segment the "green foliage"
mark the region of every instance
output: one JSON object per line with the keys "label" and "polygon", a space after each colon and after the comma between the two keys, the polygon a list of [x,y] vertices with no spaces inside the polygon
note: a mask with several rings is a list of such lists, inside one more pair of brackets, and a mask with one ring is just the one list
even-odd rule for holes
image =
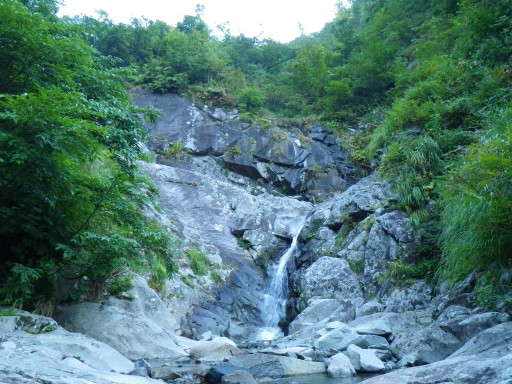
{"label": "green foliage", "polygon": [[365,265],[365,261],[363,258],[362,260],[348,259],[348,264],[350,269],[355,273],[360,274],[364,272]]}
{"label": "green foliage", "polygon": [[180,278],[183,283],[192,288],[194,287],[194,285],[192,281],[185,275],[180,275]]}
{"label": "green foliage", "polygon": [[252,245],[249,241],[244,239],[241,237],[239,238],[237,238],[237,243],[239,247],[245,250],[247,250],[251,249]]}
{"label": "green foliage", "polygon": [[116,276],[115,276],[106,283],[106,289],[109,295],[116,296],[114,297],[122,298],[125,292],[132,288],[133,284],[133,276],[129,274],[121,274]]}
{"label": "green foliage", "polygon": [[14,316],[18,315],[18,314],[17,310],[13,308],[14,309],[1,309],[0,312],[0,316]]}
{"label": "green foliage", "polygon": [[178,140],[174,142],[166,149],[160,153],[167,158],[173,159],[180,159],[183,155],[184,147],[183,143],[179,140]]}
{"label": "green foliage", "polygon": [[424,259],[414,263],[406,263],[401,260],[397,260],[389,265],[385,273],[379,276],[376,282],[381,285],[386,281],[391,279],[401,286],[405,286],[413,284],[416,280],[425,280],[429,283],[433,284],[439,264],[439,261],[435,259]]}
{"label": "green foliage", "polygon": [[474,290],[476,294],[476,301],[478,305],[488,310],[512,313],[512,297],[511,292],[512,280],[508,274],[508,279],[503,279],[495,270],[483,272],[480,276]]}
{"label": "green foliage", "polygon": [[0,267],[0,302],[26,306],[31,309],[45,307],[44,301],[53,302],[56,275],[72,279],[87,276],[92,286],[99,287],[121,270],[129,267],[139,271],[148,271],[156,258],[168,259],[173,250],[171,237],[151,219],[140,214],[148,205],[153,204],[155,189],[135,165],[141,154],[139,143],[146,133],[139,114],[151,119],[155,117],[154,110],[134,108],[127,93],[119,71],[107,67],[103,58],[75,33],[72,25],[45,13],[34,13],[19,1],[2,1],[0,9],[0,40],[7,44],[0,44],[0,74],[2,78],[0,104],[0,220],[10,225],[0,226]]}
{"label": "green foliage", "polygon": [[242,155],[242,151],[240,147],[238,146],[231,146],[229,147],[228,148],[226,152],[230,155],[233,156],[238,156]]}
{"label": "green foliage", "polygon": [[185,253],[189,260],[190,267],[194,273],[199,276],[203,276],[207,274],[208,270],[208,266],[211,264],[206,254],[198,248],[194,248],[186,251]]}
{"label": "green foliage", "polygon": [[21,264],[14,264],[10,271],[10,275],[0,289],[0,297],[3,297],[3,302],[13,306],[21,308],[26,300],[31,299],[35,293],[35,283],[42,278],[41,271],[37,269],[26,267]]}
{"label": "green foliage", "polygon": [[223,281],[222,277],[219,272],[212,270],[214,271],[210,271],[210,276],[215,283],[217,284],[221,284]]}
{"label": "green foliage", "polygon": [[244,88],[238,92],[237,97],[237,102],[239,107],[247,111],[256,111],[263,107],[265,99],[262,91],[255,87]]}
{"label": "green foliage", "polygon": [[512,243],[512,132],[510,124],[512,113],[512,108],[506,108],[488,119],[489,130],[482,135],[479,142],[471,146],[458,166],[452,173],[443,190],[441,203],[443,208],[441,219],[442,225],[441,243],[445,256],[443,260],[443,270],[445,277],[454,280],[462,279],[474,269],[485,271],[491,263],[496,262],[503,266],[510,265],[510,251]]}

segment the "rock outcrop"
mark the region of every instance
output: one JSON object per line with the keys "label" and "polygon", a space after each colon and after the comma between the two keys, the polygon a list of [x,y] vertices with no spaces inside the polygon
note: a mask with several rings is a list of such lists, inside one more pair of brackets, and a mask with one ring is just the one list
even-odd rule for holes
{"label": "rock outcrop", "polygon": [[149,132],[153,137],[149,144],[150,149],[159,155],[159,162],[166,162],[165,155],[173,144],[179,142],[187,152],[195,156],[213,156],[220,166],[232,172],[263,183],[269,188],[273,188],[286,194],[303,194],[310,198],[328,196],[345,189],[354,181],[355,171],[334,136],[323,126],[316,126],[306,135],[297,129],[285,130],[274,128],[266,129],[237,121],[235,113],[219,113],[218,109],[213,111],[203,106],[196,105],[187,100],[176,95],[157,95],[144,92],[135,92],[134,101],[141,106],[153,106],[164,111],[163,117],[155,124],[148,125]]}
{"label": "rock outcrop", "polygon": [[473,384],[482,383],[512,383],[512,352],[510,348],[512,341],[512,323],[508,322],[497,325],[482,332],[470,340],[462,347],[445,359],[428,365],[398,370],[364,381],[365,384],[402,384],[444,382],[461,382]]}
{"label": "rock outcrop", "polygon": [[[81,334],[69,332],[57,325],[53,319],[35,315],[20,311],[18,315],[0,316],[0,383],[33,383],[36,377],[39,382],[49,382],[58,384],[92,382],[102,384],[120,383],[137,384],[159,383],[160,381],[129,375],[134,369],[134,364],[119,352],[106,344]],[[34,323],[48,324],[37,333],[32,327]]]}

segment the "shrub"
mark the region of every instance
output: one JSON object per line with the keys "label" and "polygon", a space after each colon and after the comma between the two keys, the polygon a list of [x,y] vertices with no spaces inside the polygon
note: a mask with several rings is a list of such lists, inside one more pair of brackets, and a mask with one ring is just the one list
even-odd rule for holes
{"label": "shrub", "polygon": [[245,250],[249,250],[252,246],[252,245],[249,241],[244,239],[240,237],[240,238],[237,239],[237,243],[239,247]]}

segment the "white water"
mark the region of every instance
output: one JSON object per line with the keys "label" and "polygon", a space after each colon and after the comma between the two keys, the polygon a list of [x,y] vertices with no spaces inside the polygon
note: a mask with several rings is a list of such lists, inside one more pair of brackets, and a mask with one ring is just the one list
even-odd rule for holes
{"label": "white water", "polygon": [[284,335],[279,327],[279,322],[286,317],[286,306],[289,295],[287,265],[290,259],[294,258],[297,252],[298,238],[304,225],[304,221],[293,236],[291,245],[281,257],[277,266],[275,267],[269,282],[264,291],[264,299],[262,307],[262,318],[263,328],[259,331],[258,339],[263,340],[272,340]]}

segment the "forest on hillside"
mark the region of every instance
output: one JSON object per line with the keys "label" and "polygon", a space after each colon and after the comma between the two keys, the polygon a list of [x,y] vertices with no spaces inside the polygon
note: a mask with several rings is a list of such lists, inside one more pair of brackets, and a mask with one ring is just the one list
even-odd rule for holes
{"label": "forest on hillside", "polygon": [[240,110],[240,119],[262,126],[298,127],[305,130],[318,121],[341,137],[354,162],[389,179],[401,198],[399,208],[406,210],[423,241],[416,265],[402,267],[410,275],[457,282],[473,271],[481,275],[478,288],[480,305],[511,311],[512,304],[504,299],[512,286],[512,274],[501,273],[512,268],[512,23],[512,3],[508,0],[353,0],[349,8],[340,7],[335,18],[316,34],[301,36],[287,44],[240,35],[233,36],[226,27],[221,38],[215,36],[201,18],[201,8],[173,27],[161,21],[134,18],[130,24],[114,24],[105,13],[92,17],[57,18],[57,0],[0,0],[0,245],[0,302],[40,310],[56,299],[45,287],[52,286],[57,276],[76,278],[88,277],[87,289],[122,290],[127,283],[123,278],[126,266],[151,273],[156,284],[177,269],[171,257],[177,250],[169,234],[141,212],[155,204],[155,189],[135,164],[144,157],[137,142],[146,139],[140,115],[156,120],[157,110],[134,108],[127,90],[141,86],[157,93],[176,93],[201,103]]}

